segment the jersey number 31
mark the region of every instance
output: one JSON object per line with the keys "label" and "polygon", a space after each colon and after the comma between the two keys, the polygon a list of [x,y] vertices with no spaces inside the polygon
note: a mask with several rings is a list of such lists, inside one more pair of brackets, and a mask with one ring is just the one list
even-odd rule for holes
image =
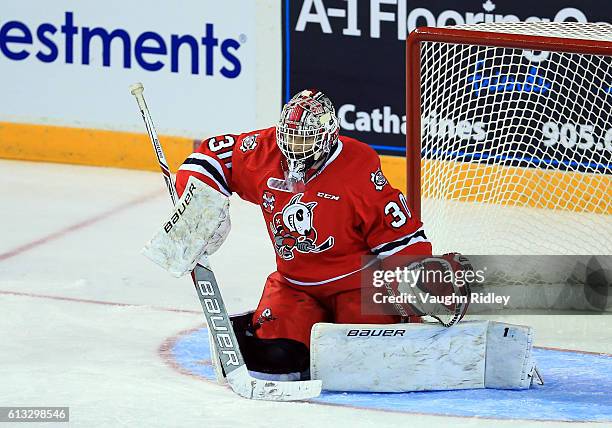
{"label": "jersey number 31", "polygon": [[399,228],[403,226],[406,222],[408,218],[411,218],[411,213],[407,206],[407,203],[404,195],[400,193],[399,196],[399,200],[402,206],[401,209],[396,201],[390,201],[386,204],[384,208],[384,212],[386,216],[390,215],[394,219],[390,223],[391,226],[395,228]]}

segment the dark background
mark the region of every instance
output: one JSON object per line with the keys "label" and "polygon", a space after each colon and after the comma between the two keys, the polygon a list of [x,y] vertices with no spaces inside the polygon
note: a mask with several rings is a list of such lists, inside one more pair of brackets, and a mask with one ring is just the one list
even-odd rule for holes
{"label": "dark background", "polygon": [[[589,22],[610,22],[612,15],[612,1],[592,0],[499,0],[484,2],[480,0],[445,1],[439,0],[390,0],[395,4],[380,4],[380,11],[393,13],[393,22],[380,22],[380,38],[371,38],[370,9],[380,3],[376,0],[283,0],[283,103],[299,89],[316,87],[329,95],[337,109],[346,104],[356,105],[356,110],[370,112],[374,109],[387,106],[401,118],[405,113],[405,41],[398,38],[397,29],[398,4],[406,4],[407,17],[415,8],[423,8],[430,12],[436,20],[436,25],[444,23],[438,18],[458,13],[464,20],[468,14],[484,14],[501,16],[514,15],[523,20],[533,17],[554,21],[560,12],[569,15],[583,15]],[[371,145],[380,153],[401,156],[405,156],[405,134],[362,132],[343,129],[342,133],[359,139]],[[301,10],[308,7],[313,14],[318,10],[324,10],[331,28],[331,33],[324,33],[320,24],[308,22],[303,31],[295,31]],[[361,32],[360,36],[343,35],[343,29],[347,27],[348,18],[330,16],[333,9],[356,11],[356,26]],[[428,24],[427,19],[417,19],[416,24],[421,27]],[[454,19],[447,19],[445,25],[455,25]],[[568,16],[565,21],[576,21],[572,16]],[[349,114],[350,119],[354,121],[354,114]]]}

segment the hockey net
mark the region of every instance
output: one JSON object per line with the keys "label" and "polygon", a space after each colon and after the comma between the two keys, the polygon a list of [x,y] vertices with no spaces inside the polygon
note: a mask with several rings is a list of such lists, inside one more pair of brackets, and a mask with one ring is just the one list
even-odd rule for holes
{"label": "hockey net", "polygon": [[435,253],[458,251],[468,254],[612,254],[612,24],[548,23],[493,23],[441,28],[420,28],[409,37],[407,55],[407,113],[408,198],[414,214],[423,220]]}

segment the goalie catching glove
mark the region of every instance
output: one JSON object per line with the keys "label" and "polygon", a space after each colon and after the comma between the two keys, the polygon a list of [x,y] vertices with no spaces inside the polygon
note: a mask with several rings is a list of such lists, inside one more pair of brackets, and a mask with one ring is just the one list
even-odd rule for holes
{"label": "goalie catching glove", "polygon": [[[470,261],[464,256],[458,253],[451,253],[440,256],[432,256],[396,255],[385,258],[380,266],[384,269],[377,271],[391,273],[395,271],[401,274],[399,278],[380,284],[381,276],[374,281],[375,287],[368,290],[374,294],[364,301],[379,303],[381,298],[375,295],[386,295],[389,305],[382,309],[398,313],[405,319],[413,315],[433,317],[443,325],[448,327],[459,322],[466,313],[469,305],[471,292],[470,287],[475,275]],[[382,306],[377,306],[373,309],[370,303],[369,310],[380,310]],[[384,286],[384,290],[379,287]]]}
{"label": "goalie catching glove", "polygon": [[180,277],[191,272],[202,258],[215,252],[225,240],[231,227],[229,213],[229,199],[217,191],[191,176],[188,181],[184,192],[168,219],[144,247],[142,253],[151,260],[165,269],[175,276]]}

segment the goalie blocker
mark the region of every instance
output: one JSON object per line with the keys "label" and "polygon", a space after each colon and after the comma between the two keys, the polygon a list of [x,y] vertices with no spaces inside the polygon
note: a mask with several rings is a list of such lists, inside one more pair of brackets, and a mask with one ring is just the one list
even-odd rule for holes
{"label": "goalie blocker", "polygon": [[319,323],[313,326],[311,337],[311,378],[322,380],[324,389],[334,391],[379,392],[401,392],[435,390],[450,390],[484,388],[511,389],[529,389],[535,377],[542,384],[531,353],[533,334],[531,327],[488,321],[473,321],[461,323],[450,328],[435,324],[354,325]]}
{"label": "goalie blocker", "polygon": [[189,177],[185,191],[168,218],[141,251],[144,255],[176,277],[180,277],[192,271],[198,261],[207,266],[206,256],[214,253],[222,245],[230,230],[231,226],[229,212],[229,199],[217,191],[193,177]]}

